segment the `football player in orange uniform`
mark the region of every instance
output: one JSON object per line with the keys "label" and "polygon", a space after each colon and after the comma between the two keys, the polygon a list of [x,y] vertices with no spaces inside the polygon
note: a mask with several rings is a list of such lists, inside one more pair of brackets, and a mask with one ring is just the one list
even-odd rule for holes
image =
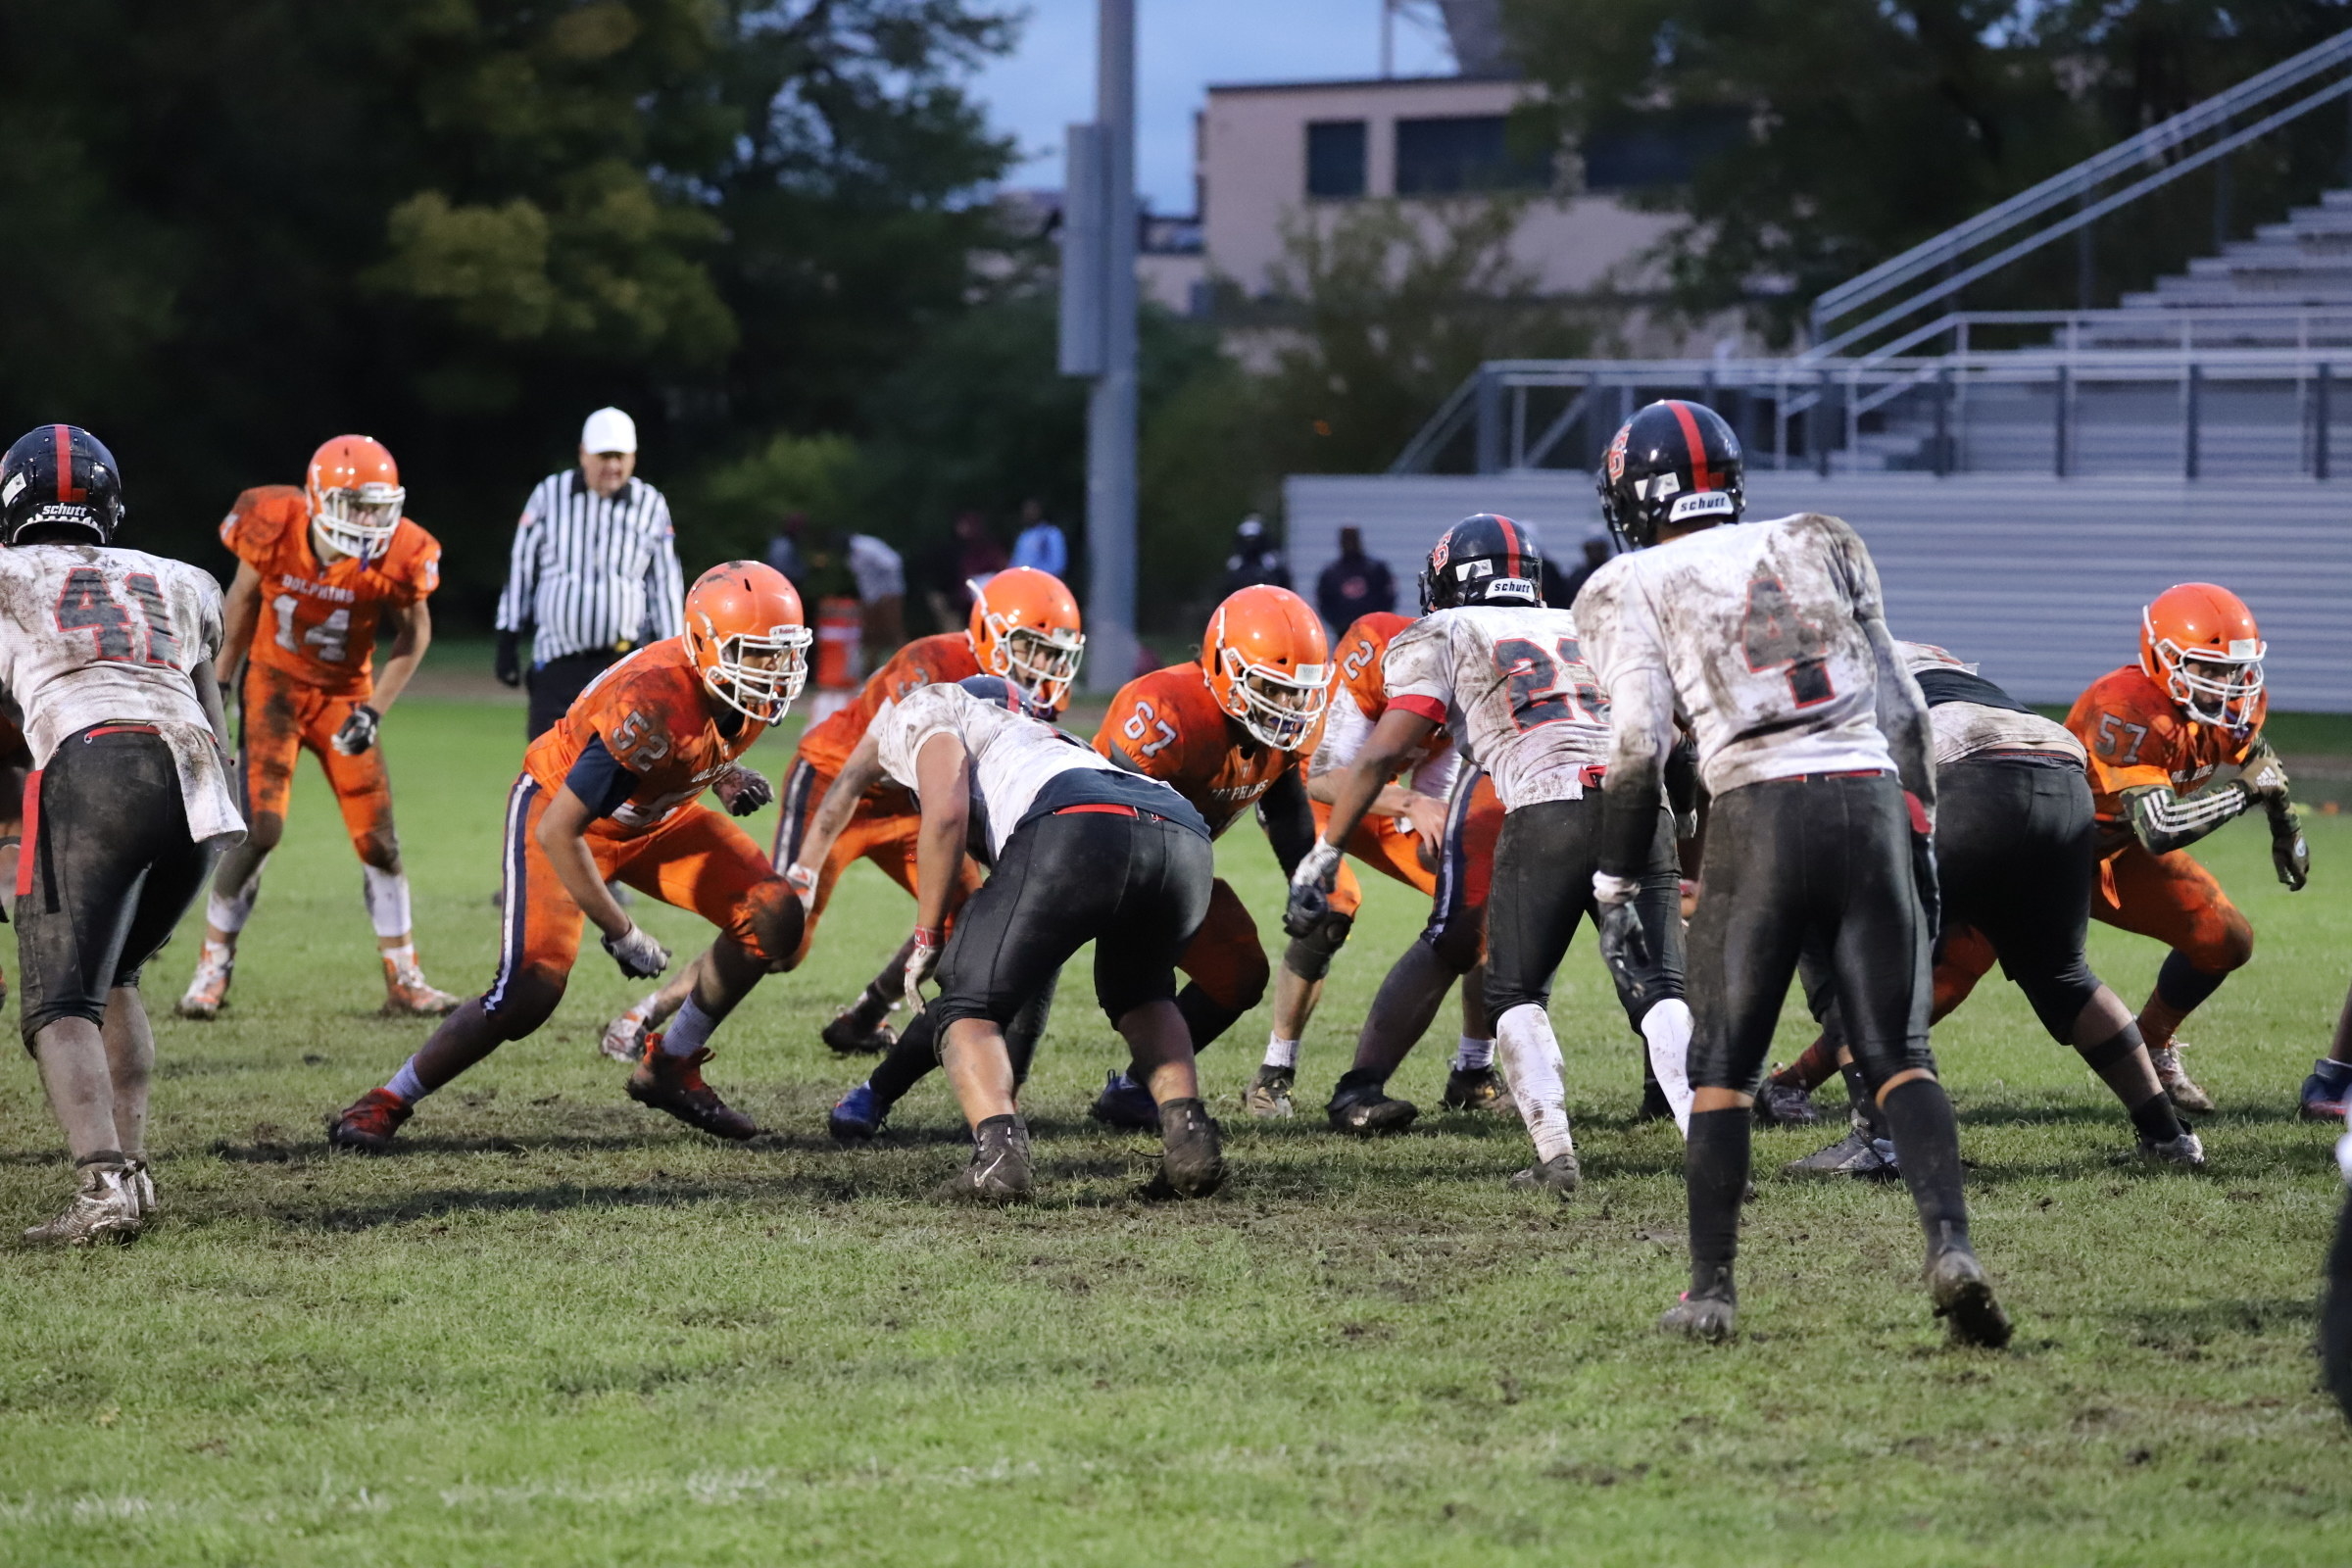
{"label": "football player in orange uniform", "polygon": [[649,1035],[627,1086],[629,1097],[719,1138],[750,1139],[758,1130],[752,1118],[729,1107],[700,1077],[710,1035],[764,973],[792,967],[802,941],[803,906],[752,838],[698,798],[709,788],[733,816],[755,811],[774,798],[764,778],[737,760],[785,713],[804,681],[810,637],[793,585],[765,564],[732,562],[707,571],[685,596],[685,634],[646,646],[606,670],[530,748],[507,805],[502,958],[489,991],[458,1008],[393,1077],[327,1121],[330,1146],[368,1152],[383,1152],[417,1102],[506,1043],[529,1036],[553,1013],[564,991],[585,922],[593,921],[624,975],[648,979],[666,969],[671,956],[632,921],[606,885],[612,879],[710,920],[721,934],[693,965],[697,983],[665,1033]]}
{"label": "football player in orange uniform", "polygon": [[[438,585],[440,545],[403,512],[405,495],[392,455],[370,437],[346,434],[322,444],[311,459],[305,487],[261,486],[240,494],[219,532],[240,564],[225,600],[225,638],[215,664],[220,686],[237,691],[241,732],[238,764],[250,835],[220,861],[207,907],[207,928],[197,969],[176,1009],[182,1018],[211,1019],[227,1000],[238,938],[253,909],[264,864],[281,838],[299,754],[307,749],[324,768],[363,869],[366,902],[384,968],[386,1015],[440,1015],[459,1000],[427,984],[415,955],[410,895],[395,831],[388,774],[376,737],[382,717],[405,688],[431,642],[428,598]],[[393,649],[379,671],[370,669],[379,623],[393,630]]]}
{"label": "football player in orange uniform", "polygon": [[[1036,568],[1015,567],[973,584],[974,603],[966,631],[929,636],[906,645],[866,681],[854,701],[805,732],[783,782],[783,805],[770,859],[779,873],[794,865],[813,812],[884,704],[921,687],[985,674],[1000,675],[1024,691],[1037,706],[1057,714],[1065,705],[1083,655],[1082,620],[1075,598],[1058,578]],[[808,908],[800,952],[804,956],[840,876],[859,858],[870,859],[912,897],[917,894],[916,844],[921,814],[911,793],[886,781],[869,792],[829,851],[812,883],[799,888]],[[827,1046],[844,1054],[881,1053],[896,1043],[886,1018],[904,1002],[903,973],[908,950],[903,947],[854,1004],[841,1009],[820,1034]],[[694,978],[690,972],[612,1021],[604,1035],[603,1050],[621,1060],[637,1054],[645,1033],[676,1011]],[[960,866],[961,887],[949,901],[953,909],[979,885],[979,874],[968,860]]]}
{"label": "football player in orange uniform", "polygon": [[[1462,1037],[1446,1091],[1446,1104],[1494,1110],[1508,1101],[1492,1066],[1494,1048],[1477,966],[1483,950],[1483,896],[1472,912],[1454,911],[1449,933],[1417,941],[1393,968],[1359,1037],[1356,1059],[1335,1088],[1326,1111],[1335,1130],[1371,1134],[1403,1130],[1417,1115],[1416,1106],[1378,1093],[1431,1020],[1446,991],[1462,978]],[[1457,898],[1485,885],[1487,862],[1503,814],[1491,785],[1479,774],[1465,778],[1447,734],[1441,729],[1418,751],[1396,781],[1387,784],[1347,843],[1349,856],[1427,896],[1437,896],[1448,858],[1459,863],[1449,881]],[[1348,936],[1362,894],[1353,871],[1342,862],[1324,912],[1304,934],[1292,939],[1276,978],[1273,1026],[1265,1056],[1243,1098],[1246,1110],[1259,1118],[1290,1116],[1298,1052],[1333,957]],[[1306,782],[1318,837],[1327,829],[1336,786],[1389,704],[1382,661],[1390,643],[1413,619],[1378,611],[1353,622],[1337,643],[1337,687]],[[1457,786],[1469,796],[1454,812],[1447,800]]]}
{"label": "football player in orange uniform", "polygon": [[2309,856],[2284,768],[2263,735],[2265,646],[2251,612],[2235,595],[2213,584],[2189,583],[2167,589],[2143,611],[2139,662],[2104,675],[2077,700],[2065,723],[2087,751],[2101,863],[2090,913],[2104,922],[2157,939],[2172,950],[2136,1021],[2159,1077],[2179,1108],[2205,1113],[2215,1108],[2210,1098],[2182,1069],[2176,1032],[2183,1019],[2253,955],[2251,923],[2185,848],[2259,804],[2269,815],[2277,875],[2292,891],[2305,886]]}
{"label": "football player in orange uniform", "polygon": [[[1165,667],[1132,680],[1115,695],[1094,743],[1098,751],[1122,766],[1171,785],[1206,818],[1214,838],[1254,807],[1287,877],[1316,838],[1315,816],[1305,787],[1306,761],[1320,736],[1334,680],[1328,639],[1319,617],[1296,592],[1269,585],[1243,588],[1221,603],[1204,632],[1200,662]],[[1216,879],[1206,916],[1178,962],[1190,982],[1177,999],[1198,1053],[1262,998],[1271,971],[1253,920],[1230,885]],[[1128,1074],[1113,1072],[1092,1112],[1112,1126],[1151,1128],[1157,1124],[1150,1094]]]}

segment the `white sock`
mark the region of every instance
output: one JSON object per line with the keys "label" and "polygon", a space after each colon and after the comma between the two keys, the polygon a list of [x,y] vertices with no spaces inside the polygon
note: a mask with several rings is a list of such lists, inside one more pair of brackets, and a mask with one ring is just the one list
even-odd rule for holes
{"label": "white sock", "polygon": [[405,874],[382,871],[372,866],[363,865],[365,900],[375,934],[380,939],[400,938],[409,934],[412,926],[410,890]]}
{"label": "white sock", "polygon": [[257,865],[254,873],[242,888],[224,892],[217,880],[208,898],[207,906],[207,919],[212,928],[233,936],[240,932],[249,919],[258,896],[261,866]]}
{"label": "white sock", "polygon": [[1544,1007],[1522,1003],[1495,1020],[1498,1050],[1514,1099],[1533,1141],[1539,1164],[1574,1150],[1565,1108],[1561,1053]]}
{"label": "white sock", "polygon": [[661,1038],[661,1053],[666,1055],[686,1057],[702,1049],[719,1022],[704,1011],[690,993]]}
{"label": "white sock", "polygon": [[1692,1017],[1687,1002],[1677,997],[1656,1003],[1643,1017],[1641,1028],[1646,1043],[1650,1067],[1668,1101],[1680,1131],[1688,1137],[1693,1095],[1689,1079],[1688,1055],[1692,1030]]}
{"label": "white sock", "polygon": [[403,944],[394,948],[384,949],[379,948],[379,955],[384,961],[391,965],[396,975],[403,975],[413,972],[417,968],[414,944]]}
{"label": "white sock", "polygon": [[1264,1066],[1289,1070],[1295,1069],[1300,1043],[1296,1039],[1286,1040],[1278,1036],[1270,1036],[1263,1059]]}
{"label": "white sock", "polygon": [[1495,1044],[1493,1039],[1477,1039],[1463,1034],[1459,1040],[1451,1064],[1453,1070],[1461,1073],[1489,1069],[1493,1063]]}
{"label": "white sock", "polygon": [[416,1072],[415,1056],[411,1056],[384,1087],[406,1104],[413,1104],[432,1092],[423,1085]]}

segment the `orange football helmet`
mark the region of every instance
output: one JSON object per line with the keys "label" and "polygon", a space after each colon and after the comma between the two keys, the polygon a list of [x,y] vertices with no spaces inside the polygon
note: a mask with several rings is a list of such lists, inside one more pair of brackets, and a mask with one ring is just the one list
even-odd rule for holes
{"label": "orange football helmet", "polygon": [[1058,577],[1034,567],[1012,567],[969,582],[974,598],[967,632],[979,670],[1004,678],[1025,692],[1035,704],[1058,713],[1064,707],[1082,658],[1085,641],[1078,602]]}
{"label": "orange football helmet", "polygon": [[748,717],[771,725],[781,720],[802,689],[807,675],[807,655],[812,641],[798,592],[782,573],[762,563],[735,561],[710,568],[696,580],[684,599],[685,641],[707,691]]}
{"label": "orange football helmet", "polygon": [[2250,612],[2241,600],[2226,589],[2209,583],[2186,583],[2169,588],[2144,609],[2140,642],[2140,666],[2192,720],[2242,732],[2252,725],[2264,683],[2263,662],[2267,649]]}
{"label": "orange football helmet", "polygon": [[1334,672],[1323,623],[1306,602],[1289,589],[1260,584],[1243,588],[1226,599],[1211,616],[1203,638],[1200,659],[1210,691],[1220,707],[1262,744],[1284,751],[1297,751],[1314,735],[1327,706]]}
{"label": "orange football helmet", "polygon": [[314,454],[307,470],[306,491],[313,524],[326,544],[343,554],[368,561],[388,545],[402,516],[405,495],[394,460],[384,445],[365,435],[342,435],[325,442]]}

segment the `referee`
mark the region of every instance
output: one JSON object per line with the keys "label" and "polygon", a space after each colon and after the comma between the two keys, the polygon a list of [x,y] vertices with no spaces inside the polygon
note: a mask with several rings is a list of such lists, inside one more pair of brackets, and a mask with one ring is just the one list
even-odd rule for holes
{"label": "referee", "polygon": [[585,420],[576,467],[550,475],[535,486],[518,521],[508,577],[497,609],[497,676],[510,687],[524,684],[518,647],[525,632],[533,639],[529,675],[528,735],[534,739],[556,724],[581,691],[605,668],[641,644],[681,634],[683,584],[669,510],[661,492],[634,476],[637,441],[633,419],[619,409],[607,407]]}

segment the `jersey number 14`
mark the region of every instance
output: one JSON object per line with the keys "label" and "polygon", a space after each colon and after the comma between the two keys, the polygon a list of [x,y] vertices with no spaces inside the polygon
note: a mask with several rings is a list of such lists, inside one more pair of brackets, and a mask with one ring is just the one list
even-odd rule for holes
{"label": "jersey number 14", "polygon": [[[301,643],[316,650],[316,656],[321,662],[342,663],[347,658],[351,616],[349,607],[338,607],[319,623],[301,634]],[[279,595],[272,601],[277,622],[276,643],[290,652],[299,652],[295,634],[295,613],[298,602],[293,595]]]}

